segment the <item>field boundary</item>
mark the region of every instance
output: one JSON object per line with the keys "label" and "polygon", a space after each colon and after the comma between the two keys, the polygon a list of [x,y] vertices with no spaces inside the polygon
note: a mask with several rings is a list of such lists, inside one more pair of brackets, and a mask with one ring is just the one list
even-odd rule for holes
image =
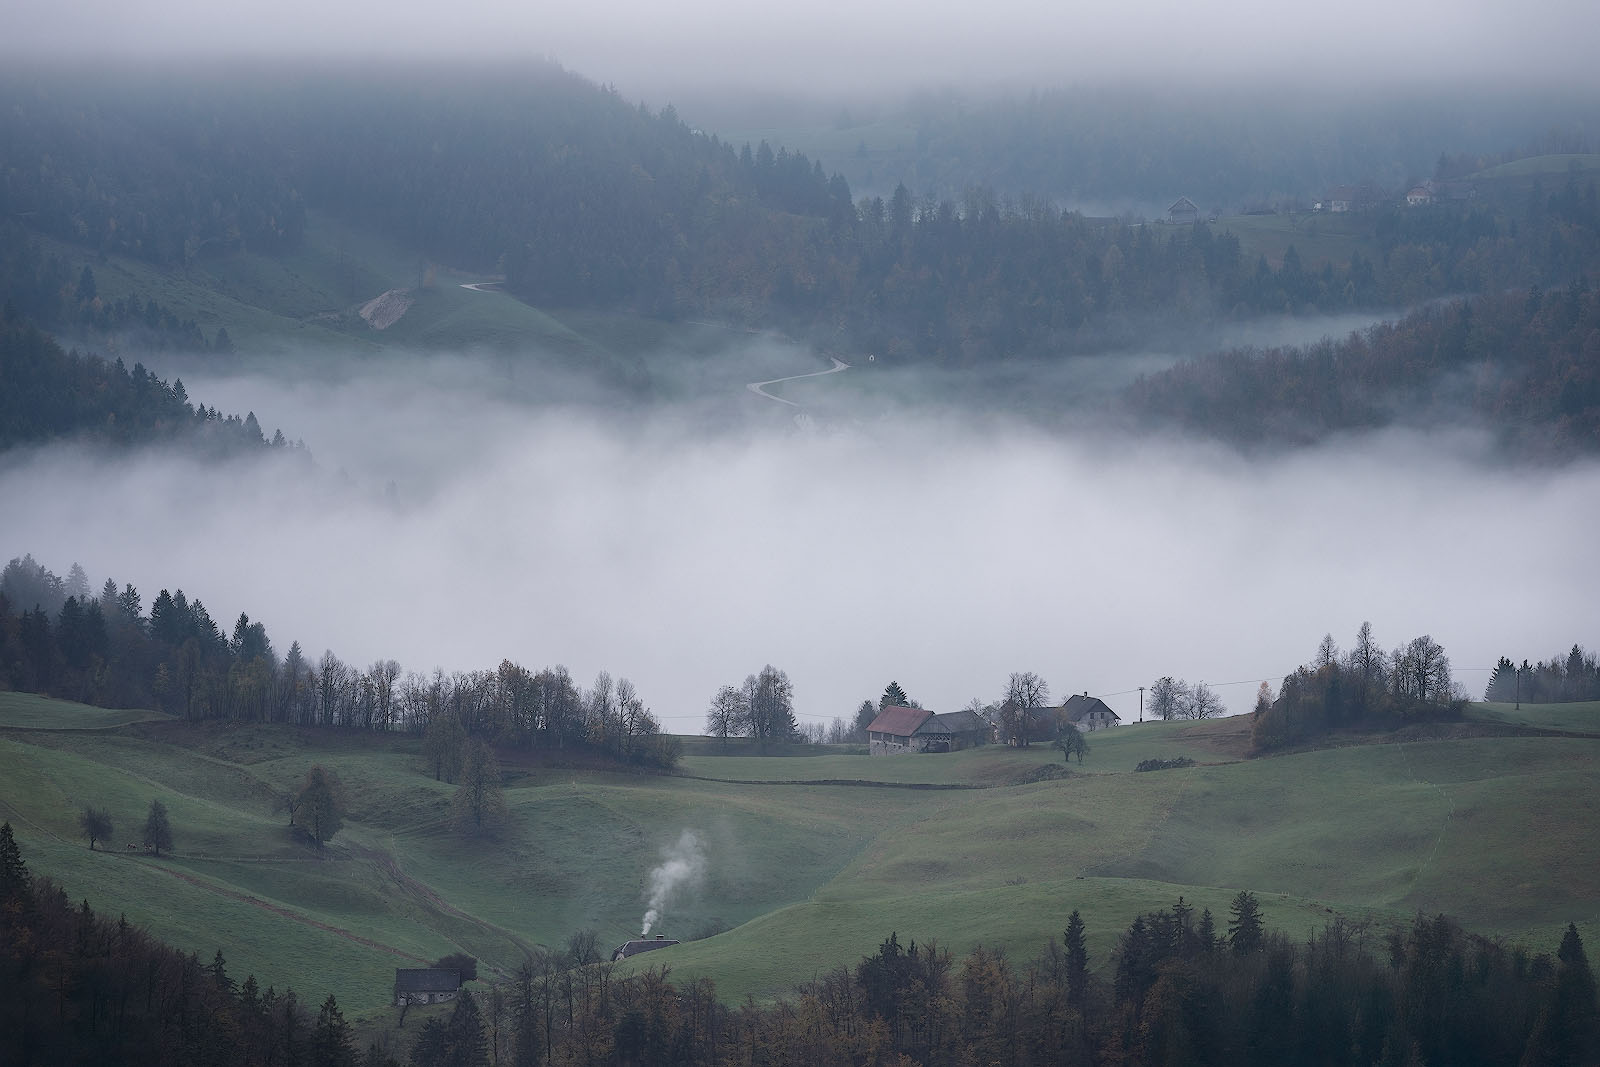
{"label": "field boundary", "polygon": [[873,780],[847,779],[767,780],[730,779],[688,774],[675,774],[670,777],[724,784],[763,786],[834,786],[923,790],[976,790],[997,788],[1006,783],[983,784],[979,783],[902,783]]}

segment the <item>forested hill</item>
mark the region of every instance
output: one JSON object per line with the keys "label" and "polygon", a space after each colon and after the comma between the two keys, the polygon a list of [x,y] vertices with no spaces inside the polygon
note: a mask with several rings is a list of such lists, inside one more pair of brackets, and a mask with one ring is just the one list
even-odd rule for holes
{"label": "forested hill", "polygon": [[[978,367],[1001,359],[1059,357],[1139,343],[1154,325],[1185,328],[1199,318],[1394,306],[1445,294],[1566,283],[1583,272],[1600,273],[1600,235],[1590,181],[1527,201],[1440,204],[1411,216],[1397,206],[1375,207],[1359,249],[1303,267],[1298,253],[1248,254],[1226,226],[1143,226],[1087,219],[1041,201],[1011,201],[975,190],[958,202],[919,198],[912,189],[855,201],[848,183],[806,156],[764,143],[734,146],[697,129],[670,107],[655,113],[548,63],[488,72],[380,69],[183,74],[16,71],[0,81],[0,142],[9,146],[0,178],[0,216],[15,224],[2,235],[10,289],[63,314],[130,316],[75,300],[77,279],[57,277],[26,242],[43,236],[176,269],[246,249],[270,255],[301,242],[309,206],[382,233],[446,265],[505,274],[509,290],[538,307],[588,306],[666,318],[708,317],[779,328],[828,346],[875,354],[879,362]],[[140,305],[137,314],[163,322],[162,310]]]}
{"label": "forested hill", "polygon": [[1237,349],[1186,362],[1135,384],[1124,397],[1127,407],[1141,420],[1163,422],[1248,447],[1311,443],[1335,432],[1373,429],[1390,425],[1483,425],[1516,455],[1557,458],[1600,450],[1600,294],[1580,280],[1559,291],[1530,290],[1429,307],[1346,338],[1299,348]]}
{"label": "forested hill", "polygon": [[0,438],[0,449],[64,438],[95,441],[116,446],[168,442],[191,448],[204,455],[229,455],[269,448],[302,451],[301,442],[290,443],[279,429],[268,440],[252,411],[243,417],[190,401],[180,378],[169,384],[136,363],[131,371],[121,361],[66,350],[32,324],[0,314]]}

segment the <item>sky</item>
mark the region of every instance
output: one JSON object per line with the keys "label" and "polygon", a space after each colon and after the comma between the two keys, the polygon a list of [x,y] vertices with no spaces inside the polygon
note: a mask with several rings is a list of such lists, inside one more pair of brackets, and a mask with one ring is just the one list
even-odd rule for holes
{"label": "sky", "polygon": [[99,0],[12,0],[2,53],[75,58],[171,56],[222,58],[241,55],[548,56],[595,80],[641,95],[707,85],[754,85],[826,96],[954,84],[1054,84],[1151,78],[1281,84],[1325,83],[1333,92],[1354,93],[1382,84],[1445,80],[1600,84],[1591,55],[1600,16],[1590,0],[1533,0],[1515,5],[1492,0],[1415,0],[1402,6],[1375,0],[1353,0],[1335,6],[1244,0],[1204,7],[1172,0],[1139,0],[1115,5],[1001,0],[979,5],[897,0],[819,0],[783,6],[732,0],[689,0],[679,4],[618,0],[581,4],[526,3],[496,0],[446,7],[409,0],[346,0],[336,5],[300,0],[222,4],[199,0],[153,0],[136,4]]}
{"label": "sky", "polygon": [[[1011,671],[1042,674],[1056,700],[1088,690],[1129,720],[1138,715],[1138,688],[1165,674],[1215,685],[1234,712],[1248,710],[1260,679],[1279,680],[1313,655],[1324,632],[1346,647],[1364,619],[1387,649],[1427,632],[1444,645],[1466,690],[1479,696],[1497,656],[1542,659],[1597,638],[1593,599],[1575,595],[1572,572],[1592,559],[1592,531],[1600,525],[1600,466],[1590,461],[1553,469],[1504,467],[1471,435],[1376,434],[1263,460],[1192,441],[1101,435],[1089,428],[1052,432],[931,407],[832,421],[802,433],[783,412],[709,427],[700,410],[663,407],[625,417],[592,408],[528,407],[482,395],[471,373],[413,376],[391,358],[332,382],[184,374],[190,395],[227,410],[245,410],[314,444],[318,475],[291,464],[217,472],[155,451],[110,459],[63,447],[9,454],[0,465],[0,499],[53,501],[7,517],[5,555],[29,552],[59,574],[81,561],[96,588],[108,577],[137,585],[148,604],[162,587],[200,597],[226,630],[241,610],[265,625],[280,654],[296,639],[313,659],[328,648],[356,667],[392,657],[409,671],[491,669],[506,657],[532,669],[562,663],[585,685],[601,670],[631,679],[669,730],[698,733],[713,692],[771,663],[791,675],[802,721],[828,723],[896,682],[937,712],[1000,698]],[[764,402],[731,383],[731,402],[764,414]]]}

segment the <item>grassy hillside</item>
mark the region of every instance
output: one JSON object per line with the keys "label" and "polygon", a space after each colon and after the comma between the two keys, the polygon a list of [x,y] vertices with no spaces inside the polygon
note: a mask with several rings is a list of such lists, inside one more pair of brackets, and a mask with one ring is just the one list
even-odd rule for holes
{"label": "grassy hillside", "polygon": [[[222,945],[233,970],[316,997],[331,990],[354,1016],[380,1021],[393,970],[461,948],[483,959],[485,972],[514,966],[531,944],[557,945],[578,928],[595,928],[607,947],[638,931],[648,871],[685,828],[701,835],[708,865],[702,885],[668,905],[660,931],[692,942],[623,967],[668,963],[679,976],[710,974],[726,998],[777,993],[834,966],[852,964],[890,933],[963,951],[982,941],[1029,956],[1081,908],[1095,966],[1108,966],[1117,933],[1140,911],[1170,904],[1180,893],[1226,922],[1227,901],[1241,887],[1260,893],[1268,922],[1300,937],[1336,914],[1385,924],[1446,910],[1478,929],[1548,949],[1568,920],[1600,937],[1600,857],[1578,844],[1600,837],[1600,814],[1584,801],[1600,783],[1600,740],[1583,737],[1478,737],[1345,746],[1248,761],[1246,721],[1145,724],[1094,735],[1087,759],[1064,776],[1060,754],[1044,746],[886,759],[839,753],[799,759],[719,756],[700,744],[674,777],[575,769],[506,755],[511,828],[499,841],[463,841],[444,822],[452,787],[428,777],[414,739],[250,726],[200,728],[174,721],[120,723],[116,714],[36,699],[0,701],[0,815],[12,821],[31,867],[63,880],[70,892],[206,956]],[[337,771],[352,807],[344,831],[320,852],[293,837],[275,803],[315,762]],[[177,842],[171,857],[127,852],[152,796],[168,805]],[[110,807],[119,825],[109,851],[91,853],[77,834],[76,817],[86,803]],[[1139,759],[1182,755],[1197,760],[1189,769],[1134,774]]]}
{"label": "grassy hillside", "polygon": [[1212,226],[1215,231],[1232,233],[1239,239],[1241,256],[1246,264],[1252,265],[1263,255],[1275,269],[1281,267],[1285,253],[1292,244],[1307,271],[1320,271],[1324,264],[1348,265],[1353,254],[1358,253],[1365,259],[1375,260],[1380,258],[1372,216],[1365,214],[1302,213],[1293,214],[1225,216]]}
{"label": "grassy hillside", "polygon": [[[153,299],[181,319],[194,319],[209,341],[224,327],[241,354],[270,353],[287,348],[326,348],[371,353],[390,348],[448,351],[488,349],[517,352],[524,359],[542,358],[563,369],[593,372],[612,380],[627,380],[639,373],[638,349],[612,347],[617,332],[602,330],[604,316],[592,316],[577,329],[502,292],[470,290],[463,286],[483,279],[447,269],[392,241],[315,212],[309,214],[304,240],[294,251],[276,256],[243,251],[200,258],[183,268],[165,268],[130,257],[104,254],[50,238],[38,238],[45,249],[65,261],[74,275],[86,265],[92,269],[100,295],[109,302],[132,296],[142,302]],[[403,290],[413,302],[398,321],[378,330],[359,314],[365,304],[391,290]],[[604,339],[587,336],[592,326]]]}
{"label": "grassy hillside", "polygon": [[1470,718],[1480,721],[1566,731],[1600,733],[1600,702],[1577,702],[1546,704],[1529,703],[1518,705],[1510,703],[1479,703],[1471,705]]}
{"label": "grassy hillside", "polygon": [[1482,170],[1470,176],[1471,181],[1490,181],[1540,176],[1576,174],[1587,177],[1600,170],[1600,154],[1550,154],[1519,159]]}

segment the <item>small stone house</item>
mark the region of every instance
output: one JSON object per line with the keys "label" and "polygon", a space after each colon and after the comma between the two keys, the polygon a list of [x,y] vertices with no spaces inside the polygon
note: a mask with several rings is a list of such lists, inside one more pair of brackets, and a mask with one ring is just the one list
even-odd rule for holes
{"label": "small stone house", "polygon": [[1173,223],[1196,223],[1199,218],[1199,210],[1192,200],[1185,196],[1180,198],[1168,208],[1168,220]]}
{"label": "small stone house", "polygon": [[411,1004],[431,1004],[455,1000],[462,985],[458,971],[427,968],[397,969],[395,973],[394,1005],[399,1006]]}
{"label": "small stone house", "polygon": [[1114,726],[1120,723],[1120,717],[1101,700],[1084,694],[1072,696],[1062,707],[1062,718],[1084,733]]}

